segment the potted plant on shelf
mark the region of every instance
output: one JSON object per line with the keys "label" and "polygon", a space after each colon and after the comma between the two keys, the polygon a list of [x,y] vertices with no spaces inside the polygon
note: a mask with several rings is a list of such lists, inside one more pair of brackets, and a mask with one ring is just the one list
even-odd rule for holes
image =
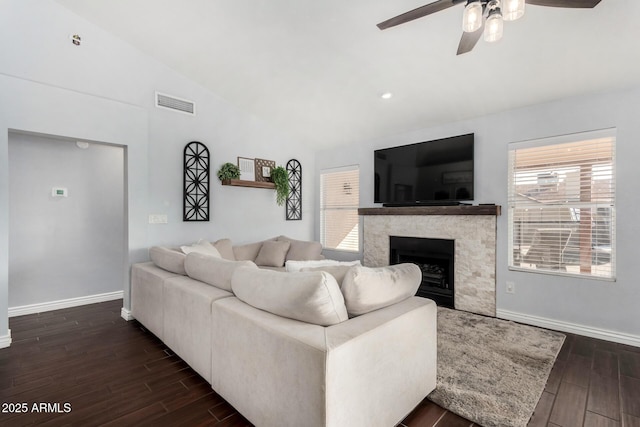
{"label": "potted plant on shelf", "polygon": [[218,171],[217,175],[221,182],[229,181],[233,179],[240,179],[240,171],[237,165],[232,163],[228,162],[222,165]]}
{"label": "potted plant on shelf", "polygon": [[286,200],[289,194],[290,189],[289,184],[289,178],[288,173],[284,167],[280,166],[271,169],[271,179],[275,186],[276,194],[276,203],[280,206],[282,206]]}

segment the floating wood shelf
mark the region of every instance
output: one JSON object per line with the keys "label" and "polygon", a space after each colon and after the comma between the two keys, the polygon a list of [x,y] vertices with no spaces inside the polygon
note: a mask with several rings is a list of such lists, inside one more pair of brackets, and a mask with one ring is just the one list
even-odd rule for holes
{"label": "floating wood shelf", "polygon": [[260,188],[269,189],[275,189],[275,184],[271,182],[263,182],[243,180],[237,180],[233,179],[231,180],[223,180],[221,185],[226,185],[244,187]]}

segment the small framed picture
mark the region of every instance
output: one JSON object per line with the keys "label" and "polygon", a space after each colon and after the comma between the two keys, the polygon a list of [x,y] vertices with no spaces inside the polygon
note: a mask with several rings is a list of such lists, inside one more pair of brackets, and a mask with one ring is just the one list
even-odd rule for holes
{"label": "small framed picture", "polygon": [[263,182],[271,182],[271,170],[276,167],[275,161],[255,158],[256,181]]}
{"label": "small framed picture", "polygon": [[240,170],[240,179],[250,181],[256,181],[256,175],[254,159],[250,158],[238,157],[237,159],[238,163],[238,167]]}

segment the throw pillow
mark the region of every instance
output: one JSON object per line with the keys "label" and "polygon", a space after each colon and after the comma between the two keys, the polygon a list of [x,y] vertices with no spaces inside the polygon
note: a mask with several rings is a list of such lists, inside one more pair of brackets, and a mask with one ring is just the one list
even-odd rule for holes
{"label": "throw pillow", "polygon": [[287,252],[290,246],[290,242],[272,241],[264,241],[255,260],[255,263],[260,266],[281,267],[284,265]]}
{"label": "throw pillow", "polygon": [[319,260],[324,258],[321,253],[322,251],[322,245],[318,242],[297,240],[284,236],[279,236],[277,241],[286,241],[290,243],[290,247],[285,260]]}
{"label": "throw pillow", "polygon": [[287,272],[294,272],[299,271],[304,268],[310,268],[328,266],[350,266],[361,265],[361,262],[359,260],[351,261],[341,261],[326,259],[321,260],[316,260],[300,261],[292,260],[286,261],[285,266]]}
{"label": "throw pillow", "polygon": [[406,263],[386,267],[374,268],[355,266],[347,272],[343,280],[341,289],[344,296],[347,309],[350,316],[356,316],[394,304],[415,295],[422,280],[422,272],[416,264]]}
{"label": "throw pillow", "polygon": [[328,266],[314,267],[306,267],[301,269],[300,272],[313,271],[323,271],[328,273],[332,275],[336,279],[337,283],[341,286],[345,276],[347,272],[353,266],[343,265],[326,265]]}
{"label": "throw pillow", "polygon": [[263,242],[258,242],[237,246],[233,246],[233,251],[236,261],[245,260],[255,261],[260,250],[262,246]]}
{"label": "throw pillow", "polygon": [[196,252],[187,254],[184,265],[187,275],[192,278],[224,290],[231,291],[231,278],[235,270],[241,267],[246,267],[255,269],[259,268],[251,261],[231,261]]}
{"label": "throw pillow", "polygon": [[232,276],[232,289],[237,298],[254,307],[276,315],[322,326],[334,325],[348,319],[347,311],[344,302],[344,298],[335,279],[326,272],[306,272],[290,273],[259,269],[238,268]]}
{"label": "throw pillow", "polygon": [[182,275],[187,275],[184,266],[185,258],[185,254],[178,250],[166,248],[167,247],[154,246],[149,249],[149,255],[152,262],[157,266],[167,271]]}
{"label": "throw pillow", "polygon": [[182,250],[184,254],[188,254],[192,252],[196,252],[205,254],[220,258],[221,256],[220,252],[208,241],[201,239],[192,245],[188,246],[181,246],[181,250]]}
{"label": "throw pillow", "polygon": [[220,239],[213,243],[213,245],[219,252],[222,258],[227,260],[236,261],[235,256],[233,250],[232,243],[230,239]]}

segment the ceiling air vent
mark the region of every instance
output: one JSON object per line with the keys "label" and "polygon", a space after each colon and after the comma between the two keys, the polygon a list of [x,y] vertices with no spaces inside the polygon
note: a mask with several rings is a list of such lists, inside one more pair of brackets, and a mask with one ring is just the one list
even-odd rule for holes
{"label": "ceiling air vent", "polygon": [[170,109],[170,110],[179,112],[191,115],[195,115],[195,103],[191,101],[160,93],[156,91],[156,106],[160,108]]}

